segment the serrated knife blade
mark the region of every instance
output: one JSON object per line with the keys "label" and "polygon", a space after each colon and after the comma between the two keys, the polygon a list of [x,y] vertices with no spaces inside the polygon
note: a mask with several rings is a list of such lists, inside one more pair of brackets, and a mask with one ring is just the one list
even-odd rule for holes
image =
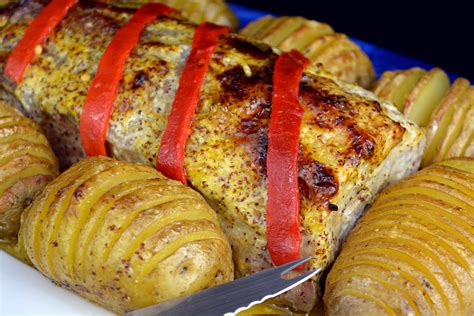
{"label": "serrated knife blade", "polygon": [[308,280],[320,272],[320,268],[297,276],[291,279],[283,279],[283,275],[298,266],[303,264],[311,259],[311,257],[306,257],[275,268],[270,269],[211,288],[199,292],[191,295],[172,300],[124,314],[124,316],[150,316],[154,315],[167,316],[175,315],[179,316],[194,315],[192,316],[234,315],[255,305],[277,296],[291,289]]}

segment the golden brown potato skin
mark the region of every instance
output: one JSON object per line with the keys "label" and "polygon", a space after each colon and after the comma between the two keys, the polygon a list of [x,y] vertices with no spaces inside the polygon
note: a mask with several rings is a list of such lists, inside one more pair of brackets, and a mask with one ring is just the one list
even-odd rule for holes
{"label": "golden brown potato skin", "polygon": [[20,217],[24,209],[31,201],[58,173],[58,165],[57,160],[46,138],[38,125],[31,120],[23,116],[7,104],[5,100],[0,100],[0,242],[12,242],[16,241],[20,225]]}
{"label": "golden brown potato skin", "polygon": [[385,190],[350,234],[327,279],[324,298],[326,311],[331,315],[474,315],[474,158],[456,158],[432,165]]}
{"label": "golden brown potato skin", "polygon": [[25,212],[20,233],[28,256],[36,268],[52,280],[117,313],[133,310],[224,283],[233,279],[233,267],[231,249],[227,240],[221,230],[216,214],[199,194],[178,182],[167,179],[154,169],[146,166],[122,162],[106,158],[89,158],[73,166],[48,185],[43,192]]}
{"label": "golden brown potato skin", "polygon": [[[406,119],[390,104],[378,101],[368,92],[356,86],[344,84],[310,66],[300,81],[300,102],[305,114],[302,121],[298,158],[301,195],[301,210],[302,256],[311,255],[316,259],[307,264],[307,269],[326,268],[331,264],[342,241],[357,219],[384,185],[417,170],[423,146],[424,132]],[[273,67],[277,57],[267,45],[249,42],[234,34],[229,34],[218,42],[203,83],[200,98],[187,144],[184,164],[190,183],[213,205],[220,216],[224,230],[232,245],[237,276],[245,276],[273,266],[266,245],[265,209],[267,192],[266,158],[269,120],[271,111]],[[79,132],[81,109],[103,52],[115,33],[131,15],[118,9],[81,0],[67,15],[29,66],[21,83],[9,90],[16,96],[19,107],[37,119],[42,124],[64,167],[84,157]],[[117,159],[154,165],[181,74],[193,40],[195,25],[175,17],[162,17],[151,23],[144,29],[139,42],[127,59],[107,134],[107,142],[111,155]],[[0,29],[0,85],[9,86],[1,72],[8,55],[24,33],[27,25],[40,10],[42,5],[32,0],[26,0],[9,14],[9,23]],[[319,300],[319,277],[289,292],[282,300],[293,309],[309,312]]]}
{"label": "golden brown potato skin", "polygon": [[[5,8],[9,6],[11,6],[16,4],[21,0],[0,0],[0,8]],[[3,26],[2,19],[0,16],[0,26]]]}
{"label": "golden brown potato skin", "polygon": [[325,69],[338,78],[347,82],[359,84],[362,87],[367,88],[371,86],[376,76],[374,68],[370,59],[361,48],[344,34],[339,33],[335,33],[331,26],[327,24],[297,16],[285,16],[279,17],[265,16],[250,23],[240,31],[241,35],[261,41],[282,51],[288,51],[295,49],[303,53],[314,65],[322,64]]}
{"label": "golden brown potato skin", "polygon": [[239,20],[228,6],[224,0],[188,0],[184,1],[180,0],[93,0],[96,2],[106,3],[112,6],[127,8],[137,8],[146,3],[153,2],[163,3],[180,11],[183,16],[195,23],[200,23],[205,21],[228,26],[234,30],[238,28],[239,24]]}

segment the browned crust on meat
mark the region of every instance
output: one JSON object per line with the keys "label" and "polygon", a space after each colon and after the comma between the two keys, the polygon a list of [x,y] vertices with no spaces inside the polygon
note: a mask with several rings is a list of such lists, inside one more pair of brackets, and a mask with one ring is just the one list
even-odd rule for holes
{"label": "browned crust on meat", "polygon": [[[273,66],[277,56],[268,46],[248,42],[233,33],[219,41],[205,78],[186,151],[185,166],[191,185],[203,194],[218,212],[233,246],[237,275],[246,275],[272,266],[266,246],[265,229],[267,133],[271,108]],[[379,102],[355,93],[353,87],[344,85],[310,67],[303,76],[300,85],[300,101],[304,114],[300,137],[299,161],[301,200],[301,229],[304,239],[302,253],[315,256],[308,268],[318,266],[327,267],[333,259],[341,238],[334,227],[342,222],[348,197],[345,189],[355,184],[354,192],[362,191],[364,179],[378,168],[404,137],[405,129]],[[11,90],[28,113],[47,126],[46,130],[65,166],[84,157],[78,137],[78,124],[84,100],[102,54],[115,32],[130,16],[127,12],[87,4],[74,8],[43,47],[43,53],[36,57],[26,73],[24,82],[14,88],[0,76],[3,86]],[[158,18],[146,28],[127,61],[112,115],[107,140],[110,153],[119,159],[154,165],[156,156],[174,96],[193,39],[194,25],[177,17]],[[23,14],[20,20],[0,30],[0,62],[5,57],[22,35],[27,23],[35,14]],[[285,302],[296,309],[308,310],[318,299],[315,281],[287,295]],[[23,8],[35,6],[32,1],[27,1]]]}

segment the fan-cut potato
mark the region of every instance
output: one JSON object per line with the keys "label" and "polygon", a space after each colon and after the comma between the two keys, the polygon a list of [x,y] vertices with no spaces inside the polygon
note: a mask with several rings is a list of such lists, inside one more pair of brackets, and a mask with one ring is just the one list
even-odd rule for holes
{"label": "fan-cut potato", "polygon": [[312,41],[309,45],[302,49],[302,53],[306,56],[313,62],[323,53],[326,48],[331,46],[334,43],[344,38],[344,34],[333,33],[324,35]]}
{"label": "fan-cut potato", "polygon": [[420,79],[417,84],[408,97],[404,107],[404,114],[411,120],[423,127],[427,126],[433,112],[447,92],[450,86],[450,82],[446,73],[442,70],[438,68],[433,68]]}
{"label": "fan-cut potato", "polygon": [[271,21],[273,21],[273,17],[269,15],[260,18],[250,23],[240,31],[241,34],[246,36],[249,37],[253,37],[266,28]]}
{"label": "fan-cut potato", "polygon": [[300,27],[284,40],[280,43],[278,47],[283,51],[288,51],[292,49],[303,50],[310,45],[310,43],[323,36],[334,33],[334,31],[330,25],[316,21],[303,19],[304,20]]}
{"label": "fan-cut potato", "polygon": [[[285,39],[300,28],[304,24],[305,19],[301,17],[298,17],[294,19],[290,17],[283,17],[280,19],[270,19],[270,23],[261,28],[259,32],[254,35],[259,37],[263,41],[271,46],[278,47],[281,43]],[[272,31],[276,29],[278,30],[278,32]]]}
{"label": "fan-cut potato", "polygon": [[464,119],[462,130],[461,130],[459,135],[454,142],[447,154],[447,158],[466,156],[466,151],[473,146],[474,138],[474,104],[471,103],[469,108]]}
{"label": "fan-cut potato", "polygon": [[422,168],[430,164],[434,156],[440,149],[440,145],[442,141],[446,136],[448,127],[452,124],[452,119],[455,111],[462,102],[462,98],[470,86],[470,82],[467,80],[459,77],[453,84],[446,95],[441,102],[432,115],[428,126],[427,139],[427,146],[425,150],[421,165]]}
{"label": "fan-cut potato", "polygon": [[371,89],[376,95],[379,95],[380,93],[392,80],[400,71],[387,71],[383,72],[379,80],[376,81]]}
{"label": "fan-cut potato", "polygon": [[474,157],[474,140],[472,140],[468,145],[466,148],[463,156],[468,157]]}
{"label": "fan-cut potato", "polygon": [[306,56],[315,64],[321,63],[326,70],[339,78],[348,82],[356,83],[364,87],[369,87],[372,83],[375,77],[375,73],[371,61],[361,49],[344,34],[334,33],[333,29],[327,24],[314,21],[307,20],[301,17],[292,17],[286,16],[277,18],[269,16],[266,16],[251,23],[241,30],[241,34],[264,42],[283,51],[288,51],[294,49],[301,51]]}
{"label": "fan-cut potato", "polygon": [[102,157],[86,159],[70,168],[47,186],[43,192],[24,213],[20,234],[27,254],[34,266],[49,278],[91,300],[119,313],[136,309],[188,294],[229,281],[233,279],[233,266],[230,246],[222,231],[216,214],[208,205],[202,196],[179,182],[167,179],[154,169],[147,166],[121,162]]}
{"label": "fan-cut potato", "polygon": [[466,157],[457,157],[459,158],[444,160],[436,164],[449,167],[455,169],[459,169],[469,173],[474,173],[474,164],[472,164],[472,158]]}
{"label": "fan-cut potato", "polygon": [[275,305],[267,303],[261,303],[263,304],[258,304],[248,309],[238,313],[237,316],[258,315],[290,315],[295,316],[300,314],[296,314],[285,308],[279,307]]}
{"label": "fan-cut potato", "polygon": [[0,242],[15,242],[19,231],[21,214],[25,208],[31,201],[58,173],[58,165],[57,160],[49,144],[40,127],[31,120],[23,116],[7,104],[5,100],[0,100]]}
{"label": "fan-cut potato", "polygon": [[464,94],[461,100],[455,104],[455,109],[452,120],[450,124],[447,129],[446,134],[442,140],[440,147],[438,151],[434,156],[433,161],[436,162],[441,160],[447,158],[448,152],[460,134],[463,128],[466,115],[468,111],[474,104],[474,87],[471,86]]}
{"label": "fan-cut potato", "polygon": [[185,0],[187,1],[179,0],[93,0],[96,2],[100,2],[115,6],[129,8],[137,8],[141,5],[150,2],[157,2],[162,3],[179,10],[183,16],[195,23],[198,23],[206,21],[228,26],[235,30],[238,28],[239,22],[235,15],[228,6],[224,0]]}
{"label": "fan-cut potato", "polygon": [[[408,97],[410,93],[414,88],[426,71],[420,68],[415,67],[404,71],[389,72],[388,76],[385,75],[385,73],[382,75],[381,84],[374,92],[381,98],[389,101],[393,103],[399,110],[403,112],[404,107]],[[382,86],[383,82],[383,78],[388,77],[391,79],[387,83]]]}
{"label": "fan-cut potato", "polygon": [[474,107],[474,90],[469,81],[463,78],[458,78],[449,88],[449,79],[444,71],[438,68],[433,69],[427,73],[418,67],[406,70],[390,71],[384,72],[380,80],[374,85],[373,90],[376,95],[393,103],[410,119],[422,126],[427,126],[427,146],[421,166],[425,168],[429,163],[439,161],[446,158],[463,156],[474,157],[474,110],[470,110]]}
{"label": "fan-cut potato", "polygon": [[[4,7],[12,6],[20,2],[20,0],[0,0],[0,8],[6,8]],[[2,18],[0,15],[0,27],[4,25],[1,24],[2,20]]]}
{"label": "fan-cut potato", "polygon": [[322,49],[311,55],[310,59],[314,62],[322,63],[326,69],[337,77],[349,82],[357,83],[364,87],[368,87],[371,85],[375,75],[374,74],[372,64],[363,51],[345,35],[337,33],[339,34],[334,34],[335,39],[329,43]]}
{"label": "fan-cut potato", "polygon": [[386,189],[362,218],[349,236],[327,279],[324,299],[326,311],[329,315],[472,315],[474,311],[474,158],[457,158],[432,165]]}

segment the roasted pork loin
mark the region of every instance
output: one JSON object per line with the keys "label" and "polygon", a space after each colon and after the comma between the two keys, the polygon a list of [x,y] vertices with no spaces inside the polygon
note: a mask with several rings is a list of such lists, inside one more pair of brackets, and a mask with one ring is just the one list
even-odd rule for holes
{"label": "roasted pork loin", "polygon": [[[315,68],[308,68],[303,76],[300,85],[300,102],[305,111],[300,138],[299,163],[299,184],[301,196],[301,230],[303,237],[301,254],[315,256],[307,269],[319,266],[326,268],[330,265],[349,230],[381,189],[389,183],[406,176],[418,168],[424,145],[424,132],[403,117],[391,104],[378,100],[373,94],[353,85],[343,83]],[[233,248],[237,277],[263,270],[272,265],[266,245],[265,213],[267,185],[266,168],[267,131],[271,109],[272,80],[273,66],[278,54],[268,46],[231,34],[221,39],[210,63],[201,92],[201,96],[186,149],[185,167],[190,185],[201,193],[217,211]],[[83,2],[73,8],[42,47],[36,47],[37,56],[27,70],[23,81],[16,86],[2,74],[1,85],[16,106],[43,126],[64,168],[84,157],[79,136],[79,123],[82,107],[100,58],[114,34],[131,16],[131,11]],[[107,137],[107,145],[111,156],[119,159],[153,165],[182,70],[191,47],[195,25],[177,16],[160,18],[147,26],[128,60],[115,104]],[[0,69],[2,73],[9,54],[24,33],[28,24],[42,8],[39,2],[28,0],[2,11],[0,34]],[[320,298],[318,278],[281,297],[279,301],[296,310],[309,311]]]}

